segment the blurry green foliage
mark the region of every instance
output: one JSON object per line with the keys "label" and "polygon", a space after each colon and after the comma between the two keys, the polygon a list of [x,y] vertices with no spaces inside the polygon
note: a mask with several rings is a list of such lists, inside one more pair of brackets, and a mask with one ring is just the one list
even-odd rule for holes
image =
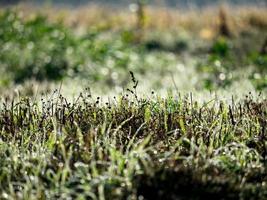
{"label": "blurry green foliage", "polygon": [[255,64],[260,72],[267,72],[267,55],[265,54],[261,54],[257,52],[255,52],[251,54],[250,57],[249,57],[253,64]]}
{"label": "blurry green foliage", "polygon": [[232,72],[233,72],[235,68],[235,64],[236,60],[235,59],[231,53],[230,42],[225,39],[224,37],[219,37],[221,38],[216,39],[212,45],[210,53],[207,58],[207,59],[198,64],[198,71],[204,74],[203,84],[204,88],[208,89],[209,90],[214,90],[219,87],[221,87],[226,88],[226,87],[231,85],[233,81]]}
{"label": "blurry green foliage", "polygon": [[251,64],[252,64],[255,66],[253,72],[250,77],[249,77],[256,89],[261,90],[267,88],[267,55],[265,54],[261,54],[257,52],[253,52],[248,58]]}
{"label": "blurry green foliage", "polygon": [[228,43],[227,44],[227,40],[223,37],[221,37],[217,39],[214,43],[211,50],[212,54],[223,57],[225,57],[229,55],[230,47]]}
{"label": "blurry green foliage", "polygon": [[132,36],[130,32],[125,32],[119,37],[114,40],[109,38],[105,39],[100,38],[99,32],[93,29],[88,31],[86,35],[79,37],[75,35],[61,24],[48,22],[46,17],[39,15],[30,20],[24,20],[15,12],[8,10],[0,14],[0,44],[2,48],[0,52],[0,65],[2,69],[10,79],[9,82],[14,80],[17,84],[28,79],[35,79],[39,81],[48,80],[52,80],[56,81],[62,79],[66,76],[74,76],[78,74],[88,78],[97,79],[101,74],[101,69],[97,66],[108,67],[125,68],[129,65],[131,53],[135,52],[135,48],[129,48],[128,43],[132,40]]}
{"label": "blurry green foliage", "polygon": [[[267,60],[266,55],[255,53],[250,49],[241,53],[243,47],[239,44],[241,40],[229,39],[221,37],[217,38],[209,47],[209,52],[204,51],[204,57],[199,56],[202,52],[196,46],[197,56],[190,54],[195,41],[191,38],[187,39],[177,36],[170,38],[162,39],[162,31],[154,40],[152,36],[136,43],[136,33],[130,29],[117,31],[116,32],[96,27],[92,27],[81,35],[77,35],[70,29],[65,26],[60,22],[53,23],[49,21],[46,16],[38,15],[33,18],[27,20],[20,17],[18,13],[10,10],[0,12],[0,72],[5,74],[0,80],[0,87],[4,87],[14,83],[21,83],[29,79],[33,79],[39,81],[59,81],[67,77],[79,77],[77,78],[93,81],[102,81],[101,83],[111,86],[119,85],[124,87],[128,81],[127,74],[130,69],[137,74],[146,75],[153,72],[158,78],[176,70],[170,67],[181,58],[183,59],[182,54],[188,54],[198,62],[196,75],[204,88],[210,90],[215,90],[218,88],[225,88],[231,85],[235,79],[232,73],[241,67],[247,67],[253,64],[253,74],[249,78],[257,89],[266,88],[266,72]],[[162,81],[157,85],[161,87]],[[246,44],[251,42],[249,39]]]}
{"label": "blurry green foliage", "polygon": [[211,90],[215,90],[219,87],[225,88],[229,86],[237,79],[244,78],[241,73],[237,78],[233,74],[238,70],[247,70],[252,67],[252,73],[248,78],[252,83],[255,87],[255,89],[260,90],[266,89],[267,85],[267,56],[259,53],[252,48],[245,51],[244,53],[241,48],[242,44],[238,44],[238,42],[233,40],[225,39],[227,38],[220,37],[212,44],[210,53],[207,55],[206,59],[199,61],[197,68],[199,72],[203,73],[203,85],[205,89]]}
{"label": "blurry green foliage", "polygon": [[15,82],[21,82],[26,79],[33,78],[37,80],[42,80],[46,79],[51,80],[59,80],[63,78],[69,66],[65,55],[68,44],[71,42],[71,37],[69,37],[68,32],[59,24],[54,24],[48,23],[45,17],[39,16],[29,21],[25,22],[15,13],[10,11],[6,11],[0,15],[1,32],[0,30],[0,44],[2,48],[0,52],[0,65],[5,68],[5,72],[9,74]]}

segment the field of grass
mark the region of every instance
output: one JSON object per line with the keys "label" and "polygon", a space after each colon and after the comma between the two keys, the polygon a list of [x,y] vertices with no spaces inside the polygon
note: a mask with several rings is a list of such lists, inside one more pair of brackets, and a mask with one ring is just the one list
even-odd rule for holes
{"label": "field of grass", "polygon": [[141,24],[137,15],[126,10],[95,7],[93,6],[74,10],[58,8],[38,8],[26,5],[0,9],[0,95],[0,199],[130,199],[267,199],[267,13],[265,8],[244,7],[228,8],[212,8],[185,11],[147,7]]}

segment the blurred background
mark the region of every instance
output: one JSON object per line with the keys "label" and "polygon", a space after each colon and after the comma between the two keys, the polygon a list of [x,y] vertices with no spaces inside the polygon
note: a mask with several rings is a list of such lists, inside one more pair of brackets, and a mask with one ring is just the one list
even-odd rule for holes
{"label": "blurred background", "polygon": [[152,90],[163,96],[170,93],[185,92],[195,92],[204,97],[208,94],[236,95],[241,96],[247,92],[266,93],[267,87],[267,0],[261,0],[149,0],[137,0],[133,1],[119,0],[100,0],[96,1],[82,0],[39,0],[34,1],[26,0],[0,0],[0,73],[5,74],[0,79],[0,92],[8,96],[17,94],[34,95],[44,92],[49,93],[60,86],[66,95],[75,95],[86,87],[90,87],[96,94],[109,96],[123,92],[132,85],[129,71],[133,72],[139,81],[138,90],[139,94],[149,94]]}
{"label": "blurred background", "polygon": [[[181,6],[185,7],[196,6],[200,7],[214,5],[222,3],[228,3],[241,5],[248,4],[266,5],[267,1],[265,0],[252,0],[254,1],[248,0],[145,0],[152,5],[160,5],[164,4],[164,5],[173,7],[174,6]],[[126,6],[130,3],[134,3],[134,0],[1,0],[0,2],[3,4],[12,4],[20,2],[33,2],[39,4],[51,3],[61,5],[67,5],[78,6],[90,3],[106,4],[113,5],[117,5],[115,6],[121,5]]]}

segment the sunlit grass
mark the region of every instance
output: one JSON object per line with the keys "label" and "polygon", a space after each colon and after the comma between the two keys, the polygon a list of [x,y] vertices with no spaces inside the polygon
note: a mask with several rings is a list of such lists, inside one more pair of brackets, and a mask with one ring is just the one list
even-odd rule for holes
{"label": "sunlit grass", "polygon": [[145,7],[145,26],[137,28],[136,14],[124,9],[107,8],[94,5],[73,10],[66,8],[52,8],[46,9],[26,5],[0,10],[0,71],[2,75],[0,79],[0,199],[175,199],[267,199],[267,152],[266,133],[267,103],[266,99],[267,79],[267,60],[266,53],[263,49],[266,29],[266,9],[249,7],[221,8],[222,18],[226,18],[230,34],[224,34],[218,8],[209,8],[183,11],[152,7]]}
{"label": "sunlit grass", "polygon": [[[152,93],[149,98],[144,99],[131,93],[115,97],[106,102],[92,94],[88,88],[72,101],[68,101],[56,90],[52,96],[43,96],[41,100],[20,97],[10,101],[1,102],[1,132],[0,143],[1,153],[0,176],[0,196],[4,199],[51,199],[58,198],[123,199],[130,196],[135,200],[139,196],[144,196],[147,200],[152,198],[145,188],[155,189],[155,195],[167,195],[167,190],[175,198],[195,198],[197,194],[201,198],[217,195],[222,197],[249,198],[252,194],[256,198],[264,199],[266,188],[266,142],[264,133],[266,124],[266,101],[264,96],[260,96],[255,99],[250,95],[237,102],[227,102],[214,99],[201,103],[195,101],[191,95],[162,98]],[[195,186],[201,187],[189,194],[177,192],[175,187],[187,189]],[[179,174],[186,178],[186,182],[180,182]],[[168,176],[177,176],[178,179],[173,179]],[[224,193],[226,185],[229,193]],[[161,184],[165,182],[166,186]]]}

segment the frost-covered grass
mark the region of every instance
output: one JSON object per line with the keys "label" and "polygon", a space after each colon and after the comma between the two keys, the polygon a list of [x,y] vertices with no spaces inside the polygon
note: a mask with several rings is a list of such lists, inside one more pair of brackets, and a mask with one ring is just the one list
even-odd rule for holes
{"label": "frost-covered grass", "polygon": [[[35,8],[25,13],[25,9],[12,8],[0,11],[0,89],[1,93],[0,110],[0,199],[212,199],[267,199],[267,145],[266,141],[267,109],[266,91],[267,83],[267,58],[263,46],[267,26],[264,9],[253,10],[243,8],[235,15],[228,10],[229,23],[235,25],[231,37],[226,37],[218,34],[218,25],[200,19],[199,10],[176,14],[172,9],[167,16],[164,10],[148,9],[146,25],[143,30],[136,30],[133,14],[119,12],[114,16],[104,8],[88,14],[86,9],[53,13],[44,12],[37,14],[33,12]],[[207,10],[206,14],[215,18],[216,14]],[[157,15],[160,20],[150,20]]]}
{"label": "frost-covered grass", "polygon": [[266,148],[266,119],[267,103],[264,95],[253,98],[251,94],[236,103],[234,99],[230,102],[222,101],[213,99],[200,103],[190,95],[182,96],[170,96],[164,99],[151,93],[150,98],[140,98],[132,88],[125,95],[115,97],[106,102],[90,93],[88,88],[71,103],[56,91],[53,96],[45,97],[38,99],[23,97],[12,100],[3,100],[1,104],[0,117],[1,134],[0,139],[0,197],[5,199],[137,199],[142,196],[146,199],[177,199],[181,198],[194,199],[216,198],[223,199],[265,199],[267,195]]}

